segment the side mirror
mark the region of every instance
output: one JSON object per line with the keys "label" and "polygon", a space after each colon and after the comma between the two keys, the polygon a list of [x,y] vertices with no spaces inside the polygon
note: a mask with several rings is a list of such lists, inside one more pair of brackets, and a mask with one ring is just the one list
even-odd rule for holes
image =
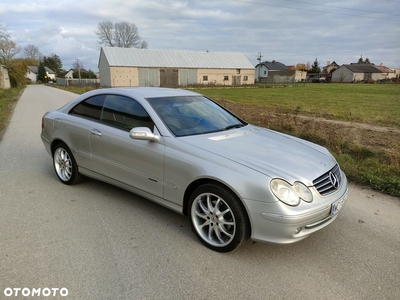
{"label": "side mirror", "polygon": [[148,127],[136,127],[131,130],[130,130],[129,134],[130,138],[134,139],[135,140],[145,140],[153,142],[158,142],[160,138],[159,136],[154,134]]}

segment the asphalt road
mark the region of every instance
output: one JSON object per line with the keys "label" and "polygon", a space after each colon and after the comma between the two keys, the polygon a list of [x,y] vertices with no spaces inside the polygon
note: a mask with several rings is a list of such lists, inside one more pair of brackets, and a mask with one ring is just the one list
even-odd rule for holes
{"label": "asphalt road", "polygon": [[400,200],[351,185],[348,202],[334,223],[299,243],[283,246],[248,242],[237,251],[227,254],[219,254],[205,248],[195,237],[186,218],[124,190],[90,179],[74,186],[65,186],[56,178],[50,157],[45,151],[40,139],[41,117],[48,110],[58,108],[77,95],[53,88],[38,85],[27,87],[17,105],[10,123],[0,143],[0,299],[21,299],[22,289],[16,297],[17,288],[25,288],[24,295],[40,288],[48,297],[30,297],[30,299],[187,299],[400,299]]}

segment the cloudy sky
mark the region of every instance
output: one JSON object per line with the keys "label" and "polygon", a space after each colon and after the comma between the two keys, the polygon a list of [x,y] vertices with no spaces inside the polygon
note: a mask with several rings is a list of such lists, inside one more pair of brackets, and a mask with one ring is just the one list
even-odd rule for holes
{"label": "cloudy sky", "polygon": [[60,1],[38,0],[0,0],[0,24],[7,26],[14,41],[21,47],[31,44],[37,46],[43,55],[57,54],[61,58],[64,69],[69,69],[78,58],[86,69],[98,71],[99,47],[95,31],[99,22],[106,20],[114,22],[126,21],[135,23],[142,38],[147,41],[149,49],[227,52],[243,52],[253,64],[257,64],[257,56],[261,52],[263,62],[275,60],[288,65],[295,65],[299,63],[313,63],[316,57],[322,68],[328,61],[335,61],[340,65],[358,61],[361,55],[376,64],[382,64],[388,67],[400,68],[400,0],[301,0],[185,0],[68,0]]}

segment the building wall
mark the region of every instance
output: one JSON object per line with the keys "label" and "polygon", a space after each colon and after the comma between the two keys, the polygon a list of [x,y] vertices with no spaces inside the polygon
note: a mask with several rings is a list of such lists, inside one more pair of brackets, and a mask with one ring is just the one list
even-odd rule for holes
{"label": "building wall", "polygon": [[46,73],[49,81],[50,80],[55,80],[56,77],[54,73],[50,73],[46,71]]}
{"label": "building wall", "polygon": [[197,84],[197,77],[198,79],[197,73],[197,69],[180,69],[179,72],[179,85],[182,86],[192,85]]}
{"label": "building wall", "polygon": [[37,74],[28,69],[26,76],[27,78],[31,80],[31,82],[36,82],[37,80]]}
{"label": "building wall", "polygon": [[239,85],[254,84],[254,70],[240,69],[198,69],[197,74],[197,80],[198,84],[202,84],[207,85],[211,84],[216,85]]}
{"label": "building wall", "polygon": [[111,67],[110,67],[106,58],[103,52],[104,51],[100,51],[99,65],[100,83],[101,86],[109,87],[113,86],[111,84]]}
{"label": "building wall", "polygon": [[332,73],[332,82],[352,82],[353,80],[353,72],[348,69],[347,67],[342,66],[340,67]]}
{"label": "building wall", "polygon": [[[220,85],[239,85],[254,84],[254,70],[220,69],[178,69],[178,79],[179,85],[184,86],[189,84]],[[107,68],[110,70],[109,75],[103,70],[101,68],[107,69],[106,66],[100,66],[100,80],[102,86],[113,87],[126,87],[149,86],[160,86],[161,81],[159,68],[147,68],[127,67],[113,67]]]}
{"label": "building wall", "polygon": [[[135,87],[139,86],[139,75],[138,68],[134,67],[111,67],[110,70],[109,74],[109,78],[107,78],[107,82],[109,82],[109,84],[105,84],[106,86],[115,87]],[[101,82],[102,86],[103,84],[103,74],[104,73],[100,72],[101,76],[100,78]]]}
{"label": "building wall", "polygon": [[376,80],[380,80],[383,79],[382,73],[356,73],[352,72],[349,68],[342,66],[339,69],[335,70],[332,74],[332,82],[341,82],[346,83],[364,81],[368,79]]}
{"label": "building wall", "polygon": [[74,71],[70,70],[65,74],[64,78],[67,79],[73,79],[73,72]]}
{"label": "building wall", "polygon": [[295,72],[295,81],[297,82],[301,82],[306,80],[307,75],[307,71],[297,70]]}
{"label": "building wall", "polygon": [[11,87],[9,78],[8,71],[6,67],[0,65],[0,88],[3,89],[7,89]]}
{"label": "building wall", "polygon": [[396,78],[396,75],[392,69],[391,72],[384,72],[380,74],[380,79],[389,79]]}
{"label": "building wall", "polygon": [[391,69],[393,73],[393,77],[391,78],[400,78],[400,69],[392,68]]}
{"label": "building wall", "polygon": [[305,81],[307,76],[307,72],[305,71],[296,70],[278,71],[274,71],[270,70],[269,72],[269,76],[260,82],[273,83],[291,83]]}
{"label": "building wall", "polygon": [[265,78],[263,77],[268,77],[269,69],[264,65],[258,65],[255,69],[254,73],[254,77],[257,81],[258,79],[258,77]]}

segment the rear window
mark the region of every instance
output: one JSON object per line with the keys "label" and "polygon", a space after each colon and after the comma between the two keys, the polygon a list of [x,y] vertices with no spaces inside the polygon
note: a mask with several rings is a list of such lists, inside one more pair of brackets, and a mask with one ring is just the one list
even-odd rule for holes
{"label": "rear window", "polygon": [[98,95],[87,99],[81,102],[70,111],[70,114],[74,115],[78,115],[87,118],[95,120],[100,120],[101,113],[105,97],[105,95]]}

